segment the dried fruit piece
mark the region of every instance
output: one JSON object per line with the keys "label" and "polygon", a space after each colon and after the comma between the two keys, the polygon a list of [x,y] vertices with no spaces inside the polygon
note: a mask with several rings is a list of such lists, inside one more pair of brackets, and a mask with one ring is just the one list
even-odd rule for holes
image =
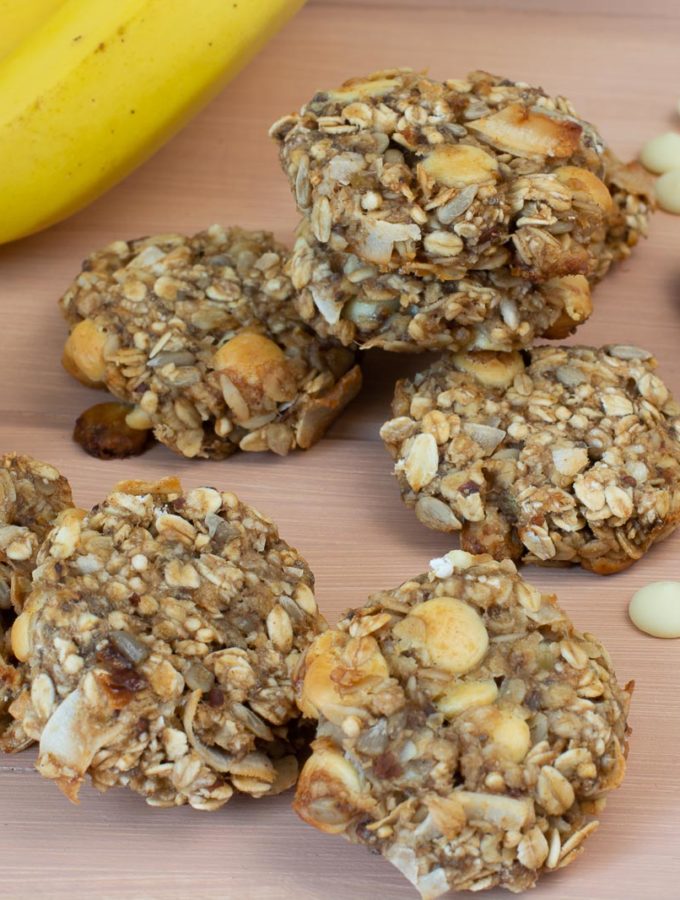
{"label": "dried fruit piece", "polygon": [[90,455],[100,459],[118,459],[143,454],[154,442],[153,432],[149,429],[145,430],[130,427],[127,420],[132,408],[128,405],[116,402],[107,402],[94,405],[83,412],[76,421],[72,438]]}

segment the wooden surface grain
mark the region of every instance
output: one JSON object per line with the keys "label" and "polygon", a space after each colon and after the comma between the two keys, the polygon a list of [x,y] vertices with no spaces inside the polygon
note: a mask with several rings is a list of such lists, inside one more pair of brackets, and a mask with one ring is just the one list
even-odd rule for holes
{"label": "wooden surface grain", "polygon": [[[635,154],[645,139],[680,123],[674,112],[679,87],[678,3],[655,0],[651,3],[575,0],[571,3],[428,0],[319,0],[312,2],[184,132],[120,186],[79,215],[45,233],[0,250],[0,449],[27,452],[55,463],[71,480],[80,505],[93,504],[117,479],[179,473],[187,485],[208,483],[231,489],[278,521],[283,536],[307,556],[316,574],[319,602],[331,621],[374,589],[392,586],[425,568],[429,559],[451,548],[449,539],[425,530],[401,504],[377,430],[386,415],[394,379],[423,361],[372,352],[365,357],[365,392],[321,445],[285,460],[242,455],[221,463],[184,461],[159,446],[142,459],[105,464],[84,456],[69,438],[75,415],[100,396],[81,387],[60,370],[59,359],[65,331],[54,303],[87,252],[114,239],[172,230],[192,232],[214,221],[268,227],[289,240],[297,215],[266,130],[271,121],[301,104],[316,88],[333,86],[343,78],[394,65],[428,68],[435,77],[459,76],[473,68],[487,68],[568,95],[584,117],[592,119],[622,156]],[[87,787],[79,807],[70,806],[53,785],[38,779],[31,752],[0,759],[0,898],[225,898],[229,900],[361,900],[374,897],[415,898],[415,892],[387,862],[302,824],[289,809],[289,797],[257,801],[237,799],[218,813],[153,810],[125,790],[99,795]],[[626,619],[626,604],[636,588],[653,580],[680,577],[678,533],[628,572],[605,580],[579,571],[524,571],[542,589],[555,590],[579,627],[600,634],[613,654],[620,678],[636,680],[628,778],[612,799],[583,857],[573,867],[546,878],[532,896],[552,900],[638,900],[680,898],[680,863],[677,836],[680,826],[680,643],[652,639],[637,632]],[[680,395],[680,219],[658,214],[649,241],[595,291],[595,315],[578,336],[583,343],[637,342],[655,351],[665,381]]]}

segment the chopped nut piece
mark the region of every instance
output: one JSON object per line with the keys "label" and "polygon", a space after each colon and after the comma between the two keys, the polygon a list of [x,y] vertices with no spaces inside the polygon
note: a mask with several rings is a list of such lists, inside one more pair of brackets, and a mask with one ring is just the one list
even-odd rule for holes
{"label": "chopped nut piece", "polygon": [[460,531],[463,549],[539,564],[556,565],[578,564],[600,574],[611,574],[631,566],[656,542],[665,539],[680,522],[680,409],[655,371],[656,361],[647,351],[625,345],[601,348],[544,346],[513,353],[451,353],[411,379],[397,382],[392,408],[394,418],[383,425],[380,434],[393,460],[403,499],[425,526],[442,531]]}
{"label": "chopped nut piece", "polygon": [[[430,573],[410,579],[396,589],[375,593],[362,608],[351,610],[335,628],[315,638],[298,666],[297,697],[304,714],[317,719],[317,738],[299,779],[294,807],[303,820],[327,833],[340,834],[379,853],[396,866],[427,899],[449,892],[501,886],[516,892],[532,887],[546,870],[570,863],[577,854],[570,855],[598,825],[593,815],[604,807],[604,794],[618,785],[624,776],[630,687],[619,687],[608,654],[594,636],[577,633],[553,596],[543,595],[521,579],[511,561],[453,551],[433,561]],[[597,680],[600,690],[584,701],[583,686]]]}
{"label": "chopped nut piece", "polygon": [[154,807],[188,804],[200,809],[216,809],[228,801],[235,789],[257,797],[284,789],[296,779],[299,724],[292,677],[301,653],[326,626],[313,601],[313,578],[305,561],[280,538],[274,524],[230,494],[203,487],[183,493],[177,478],[157,483],[123,482],[89,513],[60,520],[39,551],[33,587],[13,635],[17,651],[26,658],[24,680],[28,688],[10,709],[24,735],[41,743],[37,769],[75,800],[86,773],[100,790],[123,784],[144,796]]}
{"label": "chopped nut piece", "polygon": [[108,402],[94,405],[81,414],[77,419],[72,438],[90,455],[100,459],[117,459],[143,454],[153,443],[153,433],[149,430],[142,430],[130,427],[127,421],[131,408],[127,405],[116,402]]}
{"label": "chopped nut piece", "polygon": [[87,386],[92,387],[102,387],[106,372],[106,358],[107,352],[116,351],[117,341],[108,335],[104,328],[91,319],[85,318],[79,322],[70,333],[65,345],[62,361],[67,372]]}
{"label": "chopped nut piece", "polygon": [[422,165],[424,170],[434,181],[447,187],[461,187],[472,184],[478,184],[494,178],[498,170],[498,164],[494,157],[477,147],[464,144],[443,144],[435,147],[424,159]]}
{"label": "chopped nut piece", "polygon": [[509,353],[496,353],[485,351],[465,354],[461,353],[455,354],[452,358],[455,367],[461,371],[469,374],[478,382],[486,387],[495,388],[501,388],[510,387],[516,376],[524,371],[525,365],[521,355],[517,352]]}

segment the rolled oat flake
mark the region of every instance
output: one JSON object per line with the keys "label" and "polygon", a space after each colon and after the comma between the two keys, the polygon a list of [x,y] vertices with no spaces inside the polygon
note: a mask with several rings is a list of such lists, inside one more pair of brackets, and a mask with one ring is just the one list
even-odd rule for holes
{"label": "rolled oat flake", "polygon": [[629,607],[629,616],[634,625],[640,630],[655,637],[666,638],[680,638],[680,581],[657,581],[644,586],[633,595]]}

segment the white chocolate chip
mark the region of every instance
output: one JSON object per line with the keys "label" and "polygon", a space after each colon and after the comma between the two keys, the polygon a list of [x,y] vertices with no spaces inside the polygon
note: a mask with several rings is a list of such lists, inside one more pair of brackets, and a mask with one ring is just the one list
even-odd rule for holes
{"label": "white chocolate chip", "polygon": [[640,630],[655,637],[664,638],[675,638],[680,637],[680,581],[661,581],[651,583],[638,590],[632,597],[629,607],[629,616],[634,625]]}
{"label": "white chocolate chip", "polygon": [[665,211],[676,214],[680,214],[680,169],[675,169],[664,174],[656,181],[656,194],[659,204]]}
{"label": "white chocolate chip", "polygon": [[680,133],[672,132],[666,132],[651,139],[644,145],[640,154],[640,160],[647,169],[658,174],[665,173],[675,169],[680,169]]}
{"label": "white chocolate chip", "polygon": [[393,631],[405,649],[414,650],[421,658],[422,664],[434,666],[452,674],[464,674],[477,666],[486,653],[489,642],[487,630],[480,616],[473,607],[456,598],[443,596],[431,599],[413,607],[409,615],[394,627]]}

